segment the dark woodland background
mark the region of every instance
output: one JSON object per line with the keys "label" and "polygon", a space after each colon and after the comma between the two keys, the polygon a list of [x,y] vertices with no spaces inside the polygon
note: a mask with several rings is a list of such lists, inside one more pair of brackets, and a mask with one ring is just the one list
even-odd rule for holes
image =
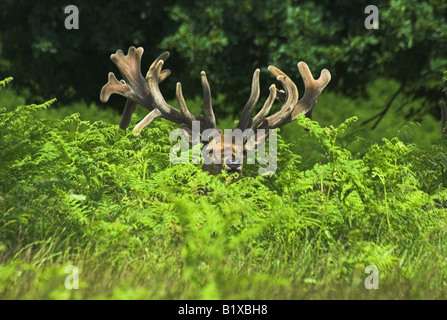
{"label": "dark woodland background", "polygon": [[[316,76],[323,67],[332,72],[332,80],[327,90],[354,97],[361,96],[368,98],[367,88],[379,77],[396,80],[398,86],[383,105],[377,106],[377,113],[387,114],[390,100],[396,95],[405,97],[400,106],[422,97],[418,106],[404,112],[409,120],[427,112],[439,117],[439,110],[436,106],[440,96],[440,78],[447,65],[447,30],[446,26],[447,4],[441,0],[425,2],[417,1],[378,1],[373,4],[379,7],[379,30],[368,30],[364,27],[365,13],[365,1],[226,0],[218,1],[197,0],[129,1],[72,1],[79,9],[79,30],[66,30],[64,26],[66,3],[53,0],[38,2],[19,0],[0,1],[0,76],[13,76],[16,88],[29,88],[31,96],[56,97],[63,104],[78,100],[99,103],[99,91],[107,79],[108,71],[117,71],[109,59],[110,54],[119,49],[126,51],[129,46],[142,46],[145,50],[143,61],[143,70],[163,51],[168,50],[172,54],[166,66],[174,72],[165,86],[164,96],[173,98],[175,82],[180,81],[190,95],[201,94],[198,89],[200,70],[206,70],[209,77],[213,94],[224,96],[225,107],[214,111],[220,116],[237,115],[249,93],[251,76],[255,68],[262,68],[261,80],[265,91],[274,80],[265,69],[272,64],[279,67],[293,78],[297,76],[296,63],[301,60],[306,61]],[[122,99],[114,97],[109,104],[118,109],[122,109]],[[302,81],[296,81],[300,88]]]}

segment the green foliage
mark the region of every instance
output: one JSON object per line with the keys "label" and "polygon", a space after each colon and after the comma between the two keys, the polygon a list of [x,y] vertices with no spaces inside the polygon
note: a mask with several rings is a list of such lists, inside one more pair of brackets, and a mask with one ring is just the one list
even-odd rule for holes
{"label": "green foliage", "polygon": [[9,77],[1,81],[0,82],[0,87],[5,87],[8,83],[12,81],[14,79],[11,77]]}
{"label": "green foliage", "polygon": [[[322,68],[328,68],[333,75],[329,90],[335,90],[355,96],[367,92],[368,85],[378,77],[392,78],[400,84],[396,90],[407,97],[406,103],[417,98],[423,98],[424,106],[415,109],[419,112],[430,110],[437,99],[439,71],[447,66],[447,60],[443,54],[446,50],[446,30],[440,26],[446,25],[447,5],[442,1],[423,3],[415,0],[407,2],[395,1],[378,3],[380,30],[367,30],[364,26],[366,4],[362,2],[328,1],[306,1],[280,0],[260,2],[255,0],[235,1],[231,0],[215,1],[194,0],[178,2],[172,8],[169,17],[178,24],[177,31],[163,39],[161,46],[174,49],[189,62],[190,78],[194,79],[202,69],[209,71],[210,77],[214,90],[227,93],[227,105],[238,107],[235,101],[244,101],[249,91],[249,76],[255,68],[263,68],[262,87],[267,88],[272,79],[266,72],[266,67],[271,64],[278,66],[293,78],[297,74],[296,65],[298,61],[306,61],[316,76]],[[414,116],[416,110],[409,110],[408,114]]]}
{"label": "green foliage", "polygon": [[[310,129],[303,132],[304,140],[321,155],[317,159],[305,149],[292,151],[293,145],[278,137],[278,170],[273,176],[257,176],[256,166],[247,169],[242,178],[235,182],[226,173],[212,177],[193,164],[172,165],[169,160],[169,132],[175,127],[163,120],[157,121],[137,137],[107,122],[82,120],[78,112],[59,119],[44,119],[54,99],[42,104],[0,109],[0,298],[49,299],[280,299],[327,298],[447,298],[447,265],[445,261],[447,210],[445,141],[441,138],[431,146],[422,148],[393,137],[371,145],[362,153],[353,153],[347,147],[357,120],[354,116],[337,126],[323,127],[301,115],[293,126]],[[368,264],[377,266],[380,273],[380,290],[373,292],[364,289],[364,269]],[[65,269],[69,264],[79,267],[79,290],[64,289]],[[78,107],[83,114],[91,109]]]}
{"label": "green foliage", "polygon": [[121,3],[116,1],[95,1],[77,0],[71,3],[79,8],[79,30],[67,30],[64,26],[64,21],[68,15],[64,13],[64,8],[69,4],[54,0],[49,0],[40,4],[25,0],[0,0],[0,19],[2,23],[0,38],[0,65],[5,65],[0,72],[13,75],[17,80],[16,86],[30,89],[34,102],[37,97],[56,96],[65,103],[83,99],[90,103],[98,100],[101,87],[107,80],[107,72],[113,69],[109,56],[119,48],[126,49],[132,45],[143,45],[146,50],[145,56],[153,57],[159,54],[158,45],[166,33],[170,33],[175,24],[166,18],[167,14],[165,7],[171,6],[171,0]]}
{"label": "green foliage", "polygon": [[[442,80],[443,84],[445,83],[447,84],[447,71],[444,71]],[[445,85],[444,84],[443,92],[445,92],[447,96],[447,94],[447,85]]]}

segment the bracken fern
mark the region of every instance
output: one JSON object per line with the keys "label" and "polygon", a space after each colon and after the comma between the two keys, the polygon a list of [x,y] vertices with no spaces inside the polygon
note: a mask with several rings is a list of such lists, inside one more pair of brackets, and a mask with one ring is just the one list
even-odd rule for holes
{"label": "bracken fern", "polygon": [[[169,160],[169,132],[175,127],[165,121],[157,121],[138,137],[104,121],[88,122],[76,112],[62,120],[49,121],[35,115],[54,104],[54,99],[43,104],[17,107],[14,111],[0,110],[0,298],[119,298],[187,299],[206,298],[234,299],[297,298],[446,297],[446,191],[444,187],[445,148],[440,140],[425,151],[394,138],[370,146],[364,155],[352,155],[340,137],[342,132],[348,132],[356,118],[350,118],[337,127],[324,128],[303,116],[294,125],[309,129],[308,135],[323,155],[315,164],[307,154],[294,154],[286,143],[278,136],[278,170],[273,176],[258,176],[256,165],[248,166],[242,178],[235,182],[225,173],[213,177],[192,164],[172,165]],[[368,292],[363,285],[365,265],[375,265],[379,268],[382,290],[378,293]],[[80,290],[67,290],[64,286],[66,265],[77,265],[80,270]]]}

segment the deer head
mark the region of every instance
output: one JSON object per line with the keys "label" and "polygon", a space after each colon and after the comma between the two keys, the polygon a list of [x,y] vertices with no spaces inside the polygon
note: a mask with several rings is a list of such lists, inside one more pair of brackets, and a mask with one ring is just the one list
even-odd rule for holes
{"label": "deer head", "polygon": [[[179,109],[174,108],[165,101],[159,89],[159,84],[170,75],[170,70],[162,70],[164,63],[169,56],[168,52],[161,54],[151,65],[145,77],[141,74],[141,59],[144,49],[140,48],[130,47],[126,56],[120,49],[110,56],[111,60],[118,68],[124,80],[118,81],[113,72],[109,72],[107,84],[103,86],[100,95],[101,102],[107,102],[111,94],[116,93],[128,98],[119,128],[126,129],[138,104],[150,111],[146,117],[135,126],[133,130],[136,135],[156,118],[161,117],[178,124],[182,127],[183,134],[192,145],[197,144],[197,135],[207,135],[203,146],[204,164],[203,169],[213,174],[217,174],[224,170],[230,173],[242,171],[244,157],[247,152],[257,148],[267,140],[271,131],[295,120],[298,114],[304,114],[310,118],[319,96],[332,77],[327,69],[323,69],[318,80],[314,79],[306,63],[298,62],[298,69],[304,81],[305,89],[303,97],[299,99],[298,89],[291,79],[283,72],[274,66],[270,66],[268,70],[283,86],[284,90],[277,90],[275,85],[271,85],[269,95],[260,111],[252,118],[252,114],[260,97],[259,78],[260,70],[256,69],[253,75],[250,96],[242,111],[237,127],[228,133],[217,129],[211,98],[211,92],[205,72],[201,71],[201,80],[203,91],[203,115],[195,116],[189,111],[182,93],[181,83],[176,84],[176,95]],[[275,100],[279,100],[283,105],[276,113],[268,115]],[[234,137],[243,139],[236,142]],[[235,132],[241,133],[235,136]],[[199,128],[197,133],[195,127]]]}

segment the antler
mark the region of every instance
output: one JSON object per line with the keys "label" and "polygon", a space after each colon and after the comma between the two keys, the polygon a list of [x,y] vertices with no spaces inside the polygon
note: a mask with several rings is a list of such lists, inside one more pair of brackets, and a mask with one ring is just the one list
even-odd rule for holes
{"label": "antler", "polygon": [[[270,93],[264,105],[254,118],[250,119],[250,116],[259,98],[259,69],[256,70],[253,76],[251,94],[249,99],[243,110],[238,126],[242,131],[249,127],[254,130],[257,129],[275,129],[295,120],[298,114],[304,114],[310,118],[319,96],[323,90],[331,80],[330,72],[326,69],[322,70],[319,78],[315,81],[307,64],[303,62],[298,62],[298,69],[303,79],[305,87],[305,91],[303,97],[298,101],[299,95],[297,87],[289,77],[278,68],[271,66],[268,69],[273,76],[282,84],[285,90],[277,90],[274,84],[270,88]],[[272,115],[268,116],[275,98],[278,98],[283,104],[280,110]]]}
{"label": "antler", "polygon": [[111,55],[110,59],[118,68],[124,80],[118,81],[114,74],[110,71],[107,84],[103,86],[100,95],[101,102],[107,102],[111,94],[117,93],[127,98],[127,100],[119,127],[126,130],[138,103],[151,112],[140,122],[135,126],[134,131],[137,136],[141,130],[148,125],[156,118],[160,116],[172,122],[191,128],[193,121],[200,121],[200,125],[201,131],[210,128],[215,128],[216,124],[212,108],[211,95],[205,72],[202,71],[201,76],[204,98],[204,111],[205,117],[192,115],[186,105],[182,92],[181,84],[177,82],[176,93],[179,109],[174,108],[165,101],[159,89],[159,84],[171,74],[170,70],[162,70],[164,63],[169,56],[169,52],[165,52],[158,57],[151,65],[145,77],[141,75],[141,59],[144,49],[140,47],[137,49],[131,46],[126,56],[121,49]]}
{"label": "antler", "polygon": [[[111,55],[111,59],[118,68],[124,80],[118,81],[114,74],[110,71],[107,84],[103,86],[100,95],[101,102],[107,102],[111,94],[117,93],[127,98],[120,126],[126,130],[138,103],[151,112],[135,126],[134,131],[136,135],[157,117],[161,117],[178,124],[188,131],[192,128],[192,121],[200,121],[200,131],[210,128],[216,128],[216,122],[212,106],[211,92],[205,71],[200,72],[203,91],[203,104],[204,116],[194,116],[188,109],[182,91],[181,83],[176,84],[176,93],[179,109],[174,108],[165,101],[158,85],[171,74],[170,70],[162,70],[164,63],[169,56],[169,52],[162,53],[151,65],[145,77],[141,73],[141,60],[144,49],[131,46],[126,56],[121,49]],[[259,78],[260,70],[256,69],[253,75],[251,93],[249,99],[244,107],[237,128],[244,130],[248,128],[254,129],[272,129],[277,128],[295,120],[298,114],[304,114],[311,118],[312,111],[316,104],[317,99],[332,77],[328,70],[324,69],[317,80],[314,79],[306,63],[298,62],[298,69],[303,79],[305,86],[304,96],[298,100],[299,96],[298,89],[291,79],[283,71],[271,65],[268,70],[283,86],[285,90],[277,90],[275,85],[270,86],[270,93],[261,110],[251,119],[251,115],[259,99],[260,92],[259,85]],[[283,104],[279,111],[272,115],[268,116],[275,99],[280,100]]]}

